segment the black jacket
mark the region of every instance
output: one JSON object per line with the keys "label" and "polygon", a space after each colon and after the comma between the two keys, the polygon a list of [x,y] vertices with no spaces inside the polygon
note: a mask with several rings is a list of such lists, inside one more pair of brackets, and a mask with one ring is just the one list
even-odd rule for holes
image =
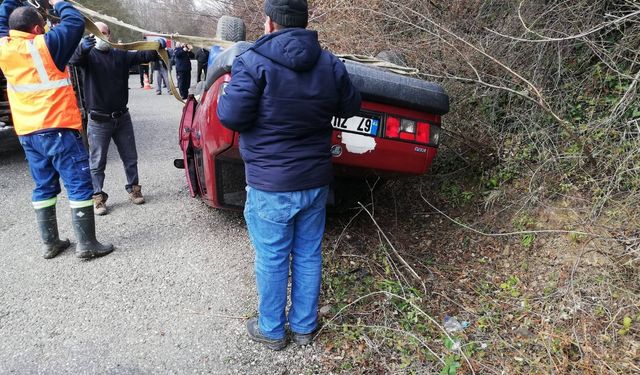
{"label": "black jacket", "polygon": [[194,54],[190,51],[186,51],[181,47],[179,48],[174,48],[174,63],[177,71],[191,71],[191,63],[190,59],[194,57]]}
{"label": "black jacket", "polygon": [[208,63],[209,53],[210,52],[203,48],[201,48],[196,55],[196,59],[199,65],[205,65]]}
{"label": "black jacket", "polygon": [[155,51],[144,51],[130,52],[111,48],[106,52],[93,48],[87,53],[82,53],[81,47],[78,47],[69,63],[82,68],[84,73],[84,88],[86,103],[89,110],[107,113],[122,111],[127,107],[129,95],[128,91],[129,67],[156,60],[158,55]]}

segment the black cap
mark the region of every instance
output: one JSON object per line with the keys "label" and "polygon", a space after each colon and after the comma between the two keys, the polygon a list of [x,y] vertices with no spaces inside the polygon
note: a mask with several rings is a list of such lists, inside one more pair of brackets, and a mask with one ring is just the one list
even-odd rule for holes
{"label": "black cap", "polygon": [[266,15],[270,17],[272,21],[284,27],[295,27],[306,28],[308,21],[308,5],[306,0],[265,0],[264,10]]}

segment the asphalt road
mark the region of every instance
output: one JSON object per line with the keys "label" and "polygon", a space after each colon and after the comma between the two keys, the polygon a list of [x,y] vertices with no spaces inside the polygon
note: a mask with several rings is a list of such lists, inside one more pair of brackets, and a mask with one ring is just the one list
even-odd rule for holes
{"label": "asphalt road", "polygon": [[[99,241],[114,243],[117,251],[106,257],[85,262],[75,258],[72,247],[53,260],[44,260],[39,253],[40,243],[30,199],[33,185],[22,152],[0,155],[0,373],[33,374],[139,374],[192,373],[291,374],[320,372],[321,350],[314,346],[302,349],[290,345],[284,352],[274,353],[247,339],[243,318],[255,315],[257,301],[253,271],[253,255],[242,215],[212,209],[189,197],[182,170],[173,168],[173,159],[180,156],[177,135],[182,105],[169,95],[156,96],[155,90],[141,90],[137,74],[130,79],[130,108],[136,132],[141,183],[147,203],[141,206],[131,204],[124,189],[125,177],[116,149],[111,145],[104,189],[109,193],[109,215],[96,218]],[[67,198],[63,190],[57,208],[60,233],[74,242]]]}

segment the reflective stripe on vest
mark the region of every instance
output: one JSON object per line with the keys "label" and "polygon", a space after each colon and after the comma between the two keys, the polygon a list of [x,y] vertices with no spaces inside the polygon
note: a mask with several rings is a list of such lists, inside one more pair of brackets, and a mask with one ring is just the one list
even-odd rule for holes
{"label": "reflective stripe on vest", "polygon": [[70,129],[82,131],[82,119],[68,69],[60,70],[46,44],[45,35],[36,35],[15,30],[10,30],[9,36],[0,39],[0,66],[7,80],[7,95],[9,100],[15,133],[19,135],[27,135],[41,130],[52,129]]}
{"label": "reflective stripe on vest", "polygon": [[7,88],[15,92],[22,93],[30,93],[61,88],[67,86],[71,86],[71,82],[69,78],[55,81],[51,81],[46,70],[40,53],[34,44],[33,40],[27,40],[26,43],[36,69],[42,82],[38,84],[29,84],[13,85],[7,82]]}

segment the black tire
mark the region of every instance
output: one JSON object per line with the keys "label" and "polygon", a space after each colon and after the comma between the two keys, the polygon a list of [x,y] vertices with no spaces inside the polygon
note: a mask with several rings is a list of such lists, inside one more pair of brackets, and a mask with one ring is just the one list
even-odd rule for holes
{"label": "black tire", "polygon": [[387,50],[383,51],[382,51],[375,56],[380,60],[386,61],[400,66],[406,67],[407,65],[404,56],[400,53],[396,51]]}
{"label": "black tire", "polygon": [[20,144],[17,136],[14,131],[13,127],[9,126],[4,127],[0,123],[0,157],[3,153],[14,152],[20,149]]}
{"label": "black tire", "polygon": [[221,76],[231,71],[232,64],[236,57],[251,47],[252,43],[241,41],[236,43],[232,46],[224,50],[217,56],[209,67],[207,71],[206,81],[204,87],[205,90],[209,90],[215,81]]}
{"label": "black tire", "polygon": [[244,21],[240,18],[225,15],[220,17],[218,21],[217,26],[216,37],[222,40],[234,42],[245,41],[246,39],[246,30]]}
{"label": "black tire", "polygon": [[449,112],[449,97],[442,86],[436,83],[429,82],[415,78],[398,74],[370,65],[343,59],[352,82],[361,92],[363,99],[434,114],[443,115]]}

